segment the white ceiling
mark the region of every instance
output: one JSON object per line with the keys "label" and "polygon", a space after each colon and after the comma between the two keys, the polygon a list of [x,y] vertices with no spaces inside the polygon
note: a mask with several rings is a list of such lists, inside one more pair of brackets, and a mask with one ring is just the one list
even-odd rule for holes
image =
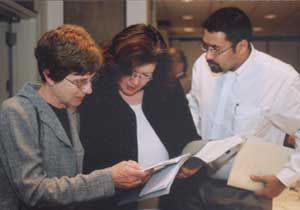
{"label": "white ceiling", "polygon": [[[185,3],[181,0],[155,0],[156,4],[158,27],[162,29],[166,29],[171,36],[200,36],[202,31],[201,24],[206,17],[214,11],[222,7],[235,6],[243,10],[251,19],[253,27],[262,27],[262,31],[253,33],[257,36],[278,36],[282,37],[289,36],[300,36],[300,0],[287,1],[285,0],[271,0],[267,1],[249,0],[225,0],[221,1],[211,0],[195,0]],[[182,15],[193,15],[195,19],[187,21],[182,19]],[[263,17],[268,14],[276,14],[276,19],[268,20]],[[183,27],[194,27],[196,32],[184,32]]]}

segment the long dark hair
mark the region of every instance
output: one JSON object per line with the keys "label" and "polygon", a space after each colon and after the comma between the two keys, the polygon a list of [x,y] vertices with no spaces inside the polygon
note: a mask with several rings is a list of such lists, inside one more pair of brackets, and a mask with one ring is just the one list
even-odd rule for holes
{"label": "long dark hair", "polygon": [[135,67],[150,63],[156,63],[156,68],[153,77],[152,83],[156,83],[162,86],[172,84],[172,78],[171,72],[172,64],[172,59],[167,50],[167,45],[159,31],[151,25],[138,24],[127,27],[102,46],[104,51],[105,62],[104,64],[105,72],[113,77],[117,82],[120,77],[126,75],[130,75]]}

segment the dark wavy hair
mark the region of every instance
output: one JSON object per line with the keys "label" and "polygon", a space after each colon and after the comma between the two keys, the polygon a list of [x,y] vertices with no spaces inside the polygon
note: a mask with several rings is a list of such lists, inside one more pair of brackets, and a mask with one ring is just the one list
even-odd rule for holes
{"label": "dark wavy hair", "polygon": [[238,8],[234,7],[226,7],[218,10],[213,13],[202,23],[202,27],[208,31],[211,32],[223,32],[226,36],[227,40],[229,40],[232,44],[236,44],[242,40],[244,39],[250,42],[252,38],[252,26],[249,18],[243,11]]}
{"label": "dark wavy hair", "polygon": [[105,62],[104,64],[105,72],[113,77],[116,82],[123,76],[132,74],[134,68],[145,64],[152,63],[156,63],[156,68],[153,75],[153,80],[151,81],[160,85],[168,85],[172,83],[171,69],[172,67],[172,59],[167,50],[167,45],[159,31],[151,25],[138,24],[127,27],[102,46],[104,51]]}
{"label": "dark wavy hair", "polygon": [[50,70],[49,71],[49,77],[53,80],[57,82],[61,81],[69,74],[73,73],[83,75],[87,73],[91,73],[99,71],[100,67],[103,62],[103,56],[101,50],[85,29],[79,26],[66,24],[55,29],[47,32],[40,38],[35,49],[35,55],[37,62],[39,73],[43,82],[45,82],[45,78],[42,72],[46,69]]}

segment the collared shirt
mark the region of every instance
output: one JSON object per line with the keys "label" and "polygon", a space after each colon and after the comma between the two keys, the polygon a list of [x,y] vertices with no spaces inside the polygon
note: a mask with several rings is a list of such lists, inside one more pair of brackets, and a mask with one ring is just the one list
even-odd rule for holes
{"label": "collared shirt", "polygon": [[[236,71],[232,71],[225,73],[213,73],[210,69],[206,61],[204,54],[196,61],[193,68],[192,89],[188,95],[189,103],[193,118],[199,133],[203,139],[216,139],[223,138],[235,135],[254,135],[263,138],[266,142],[283,145],[284,139],[286,133],[293,135],[300,139],[300,80],[299,75],[293,67],[277,59],[257,50],[252,46],[251,54],[248,58]],[[300,179],[300,155],[299,148],[300,144],[299,139],[296,139],[296,151],[291,155],[291,161],[286,166],[277,176],[286,186],[290,186]],[[218,171],[215,175],[216,178],[227,179],[231,166],[231,161]]]}

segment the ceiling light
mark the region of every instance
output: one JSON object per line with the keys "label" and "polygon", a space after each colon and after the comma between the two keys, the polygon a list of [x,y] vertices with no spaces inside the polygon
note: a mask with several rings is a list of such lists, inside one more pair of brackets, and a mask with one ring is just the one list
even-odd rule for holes
{"label": "ceiling light", "polygon": [[182,18],[184,20],[190,20],[194,19],[194,16],[190,15],[183,15]]}
{"label": "ceiling light", "polygon": [[263,30],[263,28],[261,27],[253,27],[253,31],[258,32],[264,31]]}
{"label": "ceiling light", "polygon": [[263,17],[266,19],[267,19],[271,20],[276,18],[276,15],[274,14],[267,14]]}
{"label": "ceiling light", "polygon": [[194,0],[180,0],[185,3],[192,2]]}
{"label": "ceiling light", "polygon": [[191,27],[184,27],[183,31],[184,29],[184,32],[186,32],[190,33],[195,31],[195,28]]}

